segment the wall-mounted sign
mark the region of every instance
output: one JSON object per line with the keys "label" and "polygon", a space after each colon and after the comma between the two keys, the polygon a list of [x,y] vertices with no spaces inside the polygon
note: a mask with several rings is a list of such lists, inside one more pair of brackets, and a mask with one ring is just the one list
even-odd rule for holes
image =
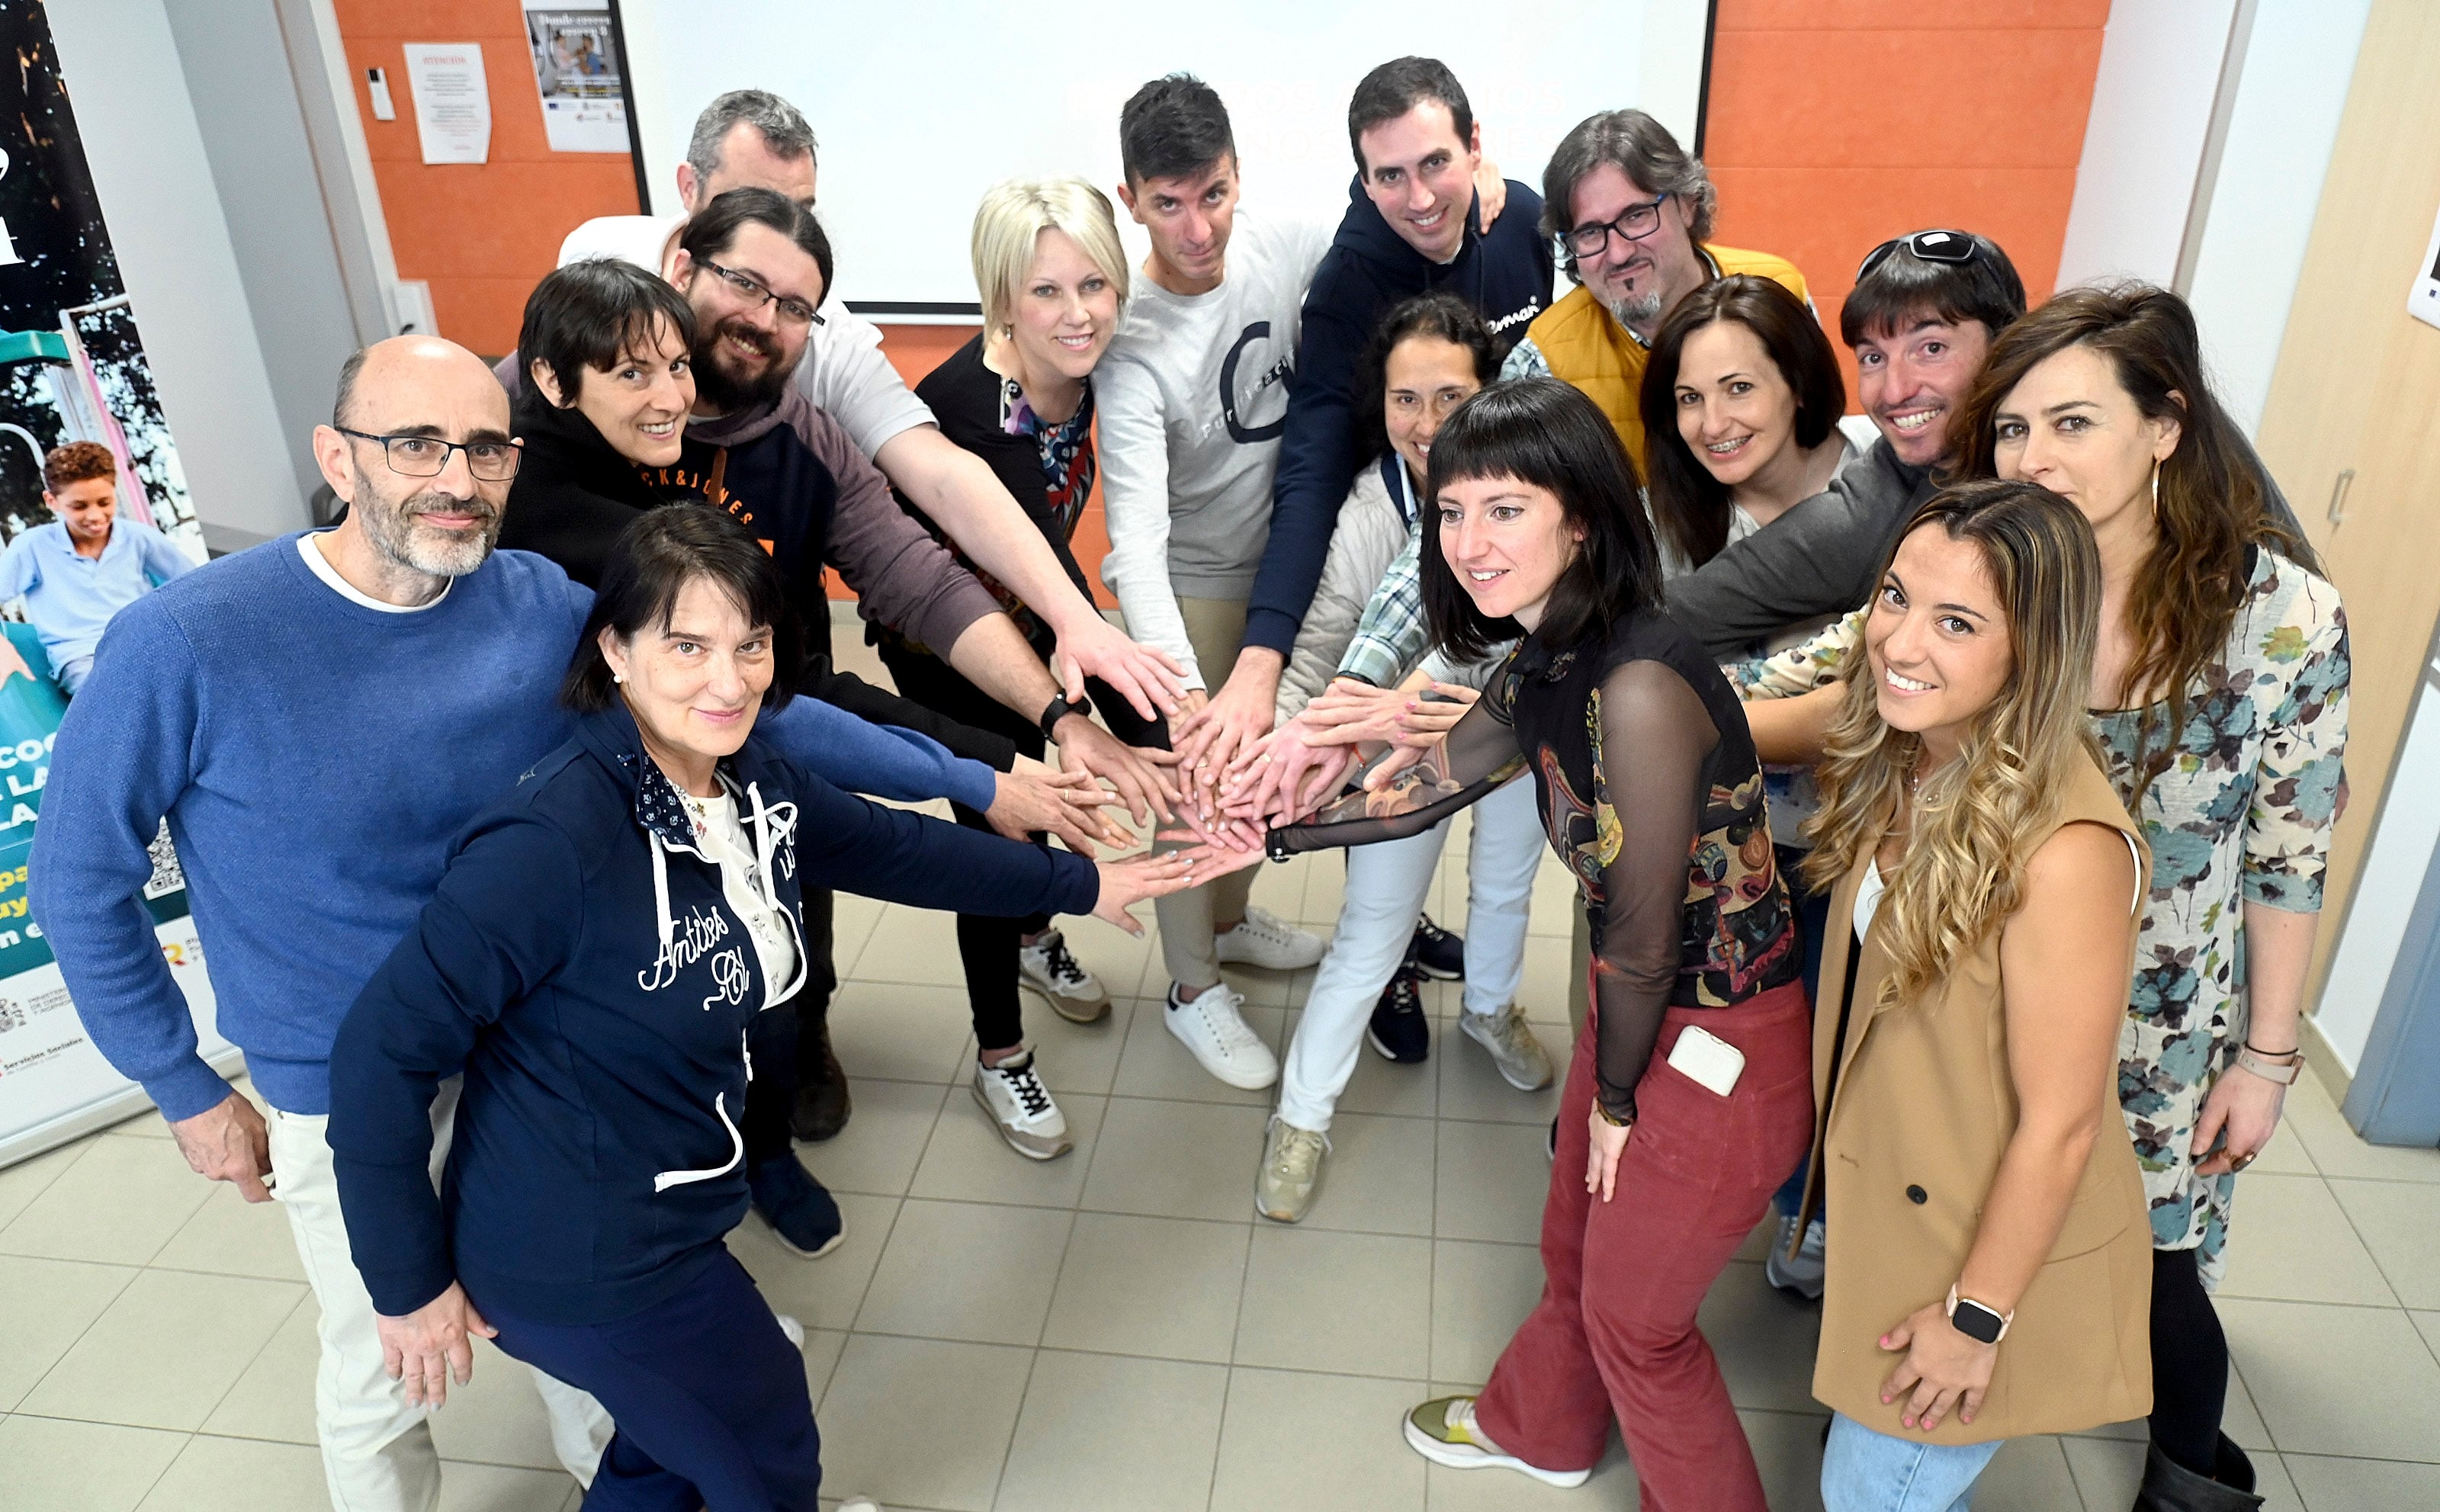
{"label": "wall-mounted sign", "polygon": [[2417,268],[2417,276],[2408,299],[2408,311],[2413,316],[2440,328],[2440,215],[2436,215],[2433,230]]}
{"label": "wall-mounted sign", "polygon": [[537,78],[548,147],[555,152],[625,153],[631,152],[622,71],[612,17],[606,0],[524,0],[524,10]]}
{"label": "wall-mounted sign", "polygon": [[405,65],[419,133],[424,164],[486,163],[493,122],[483,59],[479,44],[409,44],[405,45]]}

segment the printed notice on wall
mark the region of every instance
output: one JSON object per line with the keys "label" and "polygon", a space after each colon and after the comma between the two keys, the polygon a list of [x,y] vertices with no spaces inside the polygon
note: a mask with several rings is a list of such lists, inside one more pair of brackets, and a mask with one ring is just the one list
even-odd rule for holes
{"label": "printed notice on wall", "polygon": [[487,162],[492,121],[483,59],[479,44],[409,44],[404,47],[406,74],[413,100],[424,164]]}
{"label": "printed notice on wall", "polygon": [[607,0],[524,0],[524,12],[536,72],[548,147],[555,152],[627,153],[631,150],[620,63]]}

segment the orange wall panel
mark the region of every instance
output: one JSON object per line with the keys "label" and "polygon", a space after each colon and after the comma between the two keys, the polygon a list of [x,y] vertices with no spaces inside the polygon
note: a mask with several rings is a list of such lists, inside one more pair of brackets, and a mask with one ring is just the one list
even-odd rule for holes
{"label": "orange wall panel", "polygon": [[1836,336],[1839,308],[1864,253],[1892,235],[1938,225],[1980,232],[2004,246],[2036,302],[2047,297],[2055,280],[2108,9],[2107,0],[1952,0],[1939,9],[1937,27],[1925,26],[1922,7],[1890,0],[1719,0],[1703,153],[1720,190],[1719,242],[1785,255],[1804,271],[1825,327]]}
{"label": "orange wall panel", "polygon": [[[513,348],[525,297],[554,264],[560,242],[577,224],[595,216],[637,212],[632,162],[626,154],[553,153],[545,138],[538,87],[518,0],[334,0],[352,85],[400,276],[429,282],[441,333],[485,354],[501,354]],[[409,43],[480,43],[493,117],[489,162],[427,166],[422,161],[403,48]],[[386,71],[399,118],[387,122],[372,119],[363,72],[372,66]]]}

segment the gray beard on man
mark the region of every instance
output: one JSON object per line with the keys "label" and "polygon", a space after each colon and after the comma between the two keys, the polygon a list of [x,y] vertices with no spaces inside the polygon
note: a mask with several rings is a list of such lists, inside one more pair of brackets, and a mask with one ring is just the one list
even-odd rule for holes
{"label": "gray beard on man", "polygon": [[[427,576],[452,578],[472,574],[488,558],[502,524],[501,511],[477,499],[458,499],[432,494],[419,494],[394,504],[372,498],[372,508],[358,508],[367,538],[375,549],[393,563]],[[424,531],[416,525],[417,516],[431,513],[473,513],[483,517],[481,533],[473,538]]]}
{"label": "gray beard on man", "polygon": [[1629,330],[1645,331],[1656,326],[1661,315],[1661,295],[1657,289],[1639,294],[1621,297],[1614,300],[1604,301],[1605,306],[1619,323]]}

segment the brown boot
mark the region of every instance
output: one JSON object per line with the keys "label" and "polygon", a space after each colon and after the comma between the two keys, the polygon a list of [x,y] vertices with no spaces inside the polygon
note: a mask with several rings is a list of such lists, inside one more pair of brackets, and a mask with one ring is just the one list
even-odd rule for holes
{"label": "brown boot", "polygon": [[816,1019],[801,1022],[799,1034],[809,1038],[799,1046],[800,1083],[789,1106],[790,1131],[796,1140],[817,1143],[833,1138],[843,1129],[852,1112],[848,1078],[831,1045],[826,1012]]}
{"label": "brown boot", "polygon": [[2264,1498],[2254,1492],[2255,1472],[2245,1451],[2224,1433],[2218,1437],[2217,1459],[2213,1476],[2204,1477],[2171,1461],[2155,1442],[2148,1445],[2144,1474],[2133,1506],[2133,1512],[2253,1512],[2264,1504]]}

